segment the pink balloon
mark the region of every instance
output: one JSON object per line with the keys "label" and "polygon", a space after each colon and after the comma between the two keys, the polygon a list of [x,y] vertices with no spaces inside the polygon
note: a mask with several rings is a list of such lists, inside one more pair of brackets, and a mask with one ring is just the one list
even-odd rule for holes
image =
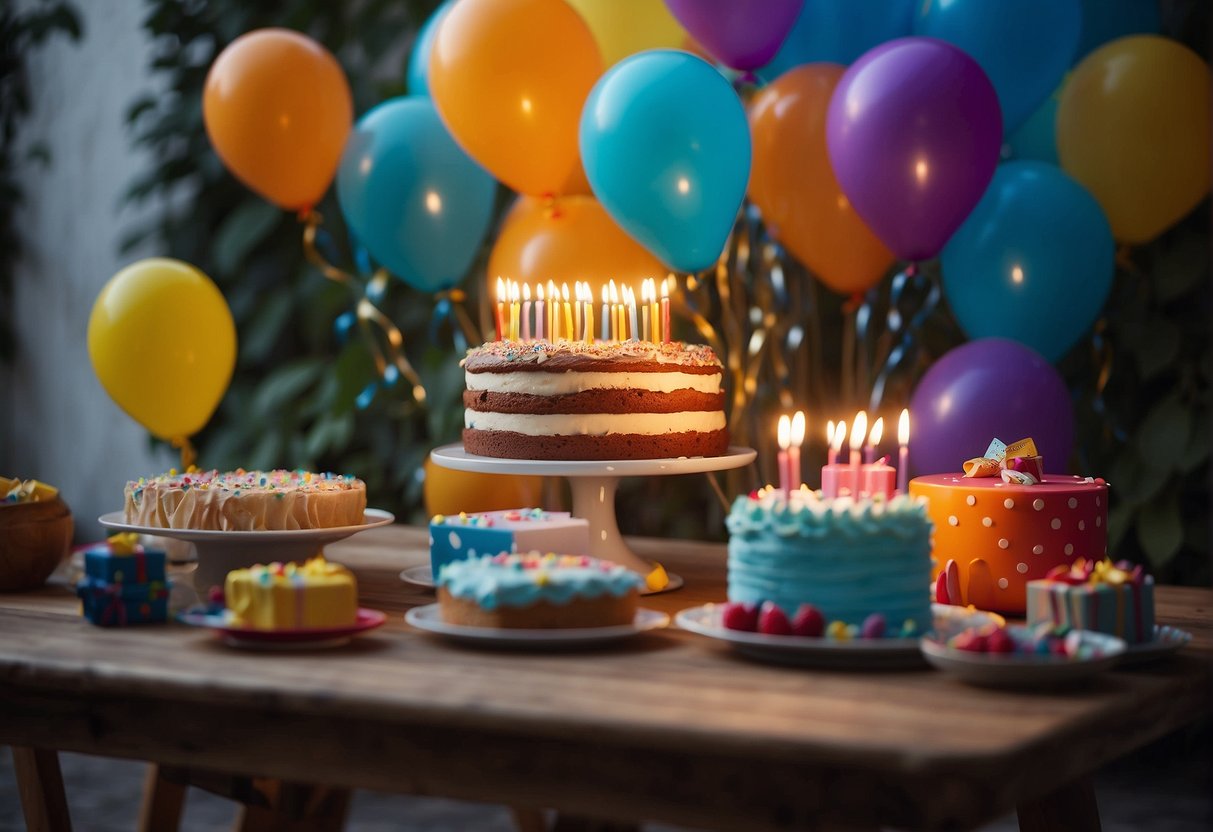
{"label": "pink balloon", "polygon": [[955,46],[936,39],[915,37],[891,40],[863,54],[843,75],[834,93],[827,116],[827,149],[841,188],[858,213],[881,240],[901,258],[914,261],[933,257],[974,208],[993,176],[1002,144],[1002,117],[996,91],[977,62]]}
{"label": "pink balloon", "polygon": [[805,0],[764,0],[759,4],[746,0],[665,0],[666,5],[677,20],[713,57],[730,67],[741,70],[752,70],[767,64],[773,58],[797,19]]}

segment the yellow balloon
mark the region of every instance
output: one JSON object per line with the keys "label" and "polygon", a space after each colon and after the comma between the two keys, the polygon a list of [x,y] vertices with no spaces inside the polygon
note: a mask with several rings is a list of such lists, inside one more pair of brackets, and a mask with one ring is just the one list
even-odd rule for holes
{"label": "yellow balloon", "polygon": [[604,66],[609,67],[628,56],[644,50],[658,48],[682,48],[686,33],[661,0],[631,0],[625,3],[618,0],[566,0],[586,21],[602,54]]}
{"label": "yellow balloon", "polygon": [[232,315],[220,290],[205,274],[187,263],[167,258],[150,258],[128,265],[109,280],[95,301],[88,325],[88,348],[94,371],[109,395],[124,411],[158,437],[170,440],[190,437],[206,424],[229,385],[236,359],[236,332]]}
{"label": "yellow balloon", "polygon": [[459,471],[436,465],[428,456],[424,465],[425,476],[423,492],[426,510],[429,515],[542,507],[544,478],[535,476],[515,476]]}
{"label": "yellow balloon", "polygon": [[1159,36],[1143,35],[1120,38],[1092,52],[1079,64],[1062,90],[1056,120],[1057,147],[1062,167],[1090,191],[1104,209],[1118,241],[1135,244],[1151,240],[1187,214],[1210,192],[1210,68],[1193,52],[1177,42]]}

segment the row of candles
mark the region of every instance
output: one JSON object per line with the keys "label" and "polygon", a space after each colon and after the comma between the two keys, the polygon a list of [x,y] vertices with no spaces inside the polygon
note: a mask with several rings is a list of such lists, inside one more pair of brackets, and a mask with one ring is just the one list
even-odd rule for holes
{"label": "row of candles", "polygon": [[[909,412],[903,408],[898,423],[898,465],[896,469],[888,464],[888,456],[876,458],[877,449],[883,437],[883,418],[876,419],[869,430],[867,413],[861,410],[851,423],[849,438],[850,455],[846,464],[839,461],[844,442],[848,442],[846,421],[829,421],[827,427],[827,463],[822,469],[822,497],[881,495],[887,498],[906,492],[908,472]],[[792,492],[804,489],[801,473],[801,450],[806,434],[806,418],[803,411],[797,411],[793,416],[781,415],[777,424],[779,487],[785,500]]]}
{"label": "row of candles", "polygon": [[546,295],[542,281],[536,287],[536,299],[533,304],[530,284],[504,280],[499,277],[497,283],[495,318],[497,340],[545,340],[553,342],[560,340],[594,342],[596,334],[601,341],[647,341],[658,343],[671,341],[670,319],[669,278],[663,279],[659,286],[653,278],[642,281],[639,304],[636,292],[629,286],[619,287],[614,280],[602,286],[599,325],[595,326],[593,290],[588,283],[577,281],[571,294],[567,283],[557,286],[553,280],[548,282]]}

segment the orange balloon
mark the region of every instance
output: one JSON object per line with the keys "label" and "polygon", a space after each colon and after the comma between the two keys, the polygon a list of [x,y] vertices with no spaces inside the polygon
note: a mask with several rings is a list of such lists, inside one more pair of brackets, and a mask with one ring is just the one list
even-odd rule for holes
{"label": "orange balloon", "polygon": [[339,64],[325,48],[304,35],[287,29],[258,29],[236,39],[216,58],[209,71],[203,93],[203,117],[210,142],[228,169],[245,185],[282,209],[303,211],[312,208],[322,197],[334,177],[354,117],[349,85]]}
{"label": "orange balloon", "polygon": [[520,198],[507,213],[489,259],[488,274],[490,289],[495,287],[497,276],[533,284],[553,280],[558,284],[582,281],[589,283],[597,301],[601,286],[613,279],[638,291],[643,278],[663,278],[670,271],[657,258],[619,227],[597,200],[583,196],[569,196],[550,201],[529,197]]}
{"label": "orange balloon", "polygon": [[429,63],[429,92],[449,132],[466,152],[506,185],[524,194],[547,195],[589,190],[579,166],[578,131],[582,106],[604,66],[597,44],[583,19],[563,0],[459,0],[448,11],[435,37]]}
{"label": "orange balloon", "polygon": [[894,255],[861,220],[842,191],[830,163],[826,143],[826,116],[831,96],[845,68],[834,64],[820,63],[800,66],[782,75],[754,96],[749,115],[754,146],[749,192],[773,235],[832,290],[845,295],[863,291],[878,283],[894,261]]}
{"label": "orange balloon", "polygon": [[423,490],[425,507],[428,515],[542,507],[544,478],[536,476],[517,476],[474,473],[450,469],[434,464],[428,456],[424,465],[425,477]]}

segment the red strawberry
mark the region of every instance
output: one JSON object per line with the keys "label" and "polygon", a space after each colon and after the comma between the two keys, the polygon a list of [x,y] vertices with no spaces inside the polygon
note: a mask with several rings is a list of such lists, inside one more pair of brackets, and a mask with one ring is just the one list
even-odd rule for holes
{"label": "red strawberry", "polygon": [[1014,640],[1010,634],[1003,628],[999,628],[992,631],[986,639],[987,651],[991,653],[1013,653],[1016,649],[1016,645]]}
{"label": "red strawberry", "polygon": [[723,626],[728,629],[750,632],[754,632],[758,628],[759,611],[757,605],[734,602],[729,602],[724,605],[722,617]]}
{"label": "red strawberry", "polygon": [[987,652],[988,648],[988,638],[976,629],[970,629],[963,632],[954,638],[951,645],[956,649],[974,652]]}
{"label": "red strawberry", "polygon": [[808,637],[821,637],[825,628],[825,622],[824,617],[820,610],[813,605],[805,603],[800,605],[795,614],[791,624],[794,635]]}
{"label": "red strawberry", "polygon": [[768,601],[763,603],[759,613],[758,624],[758,632],[769,635],[791,635],[793,631],[791,624],[782,609],[772,602]]}

